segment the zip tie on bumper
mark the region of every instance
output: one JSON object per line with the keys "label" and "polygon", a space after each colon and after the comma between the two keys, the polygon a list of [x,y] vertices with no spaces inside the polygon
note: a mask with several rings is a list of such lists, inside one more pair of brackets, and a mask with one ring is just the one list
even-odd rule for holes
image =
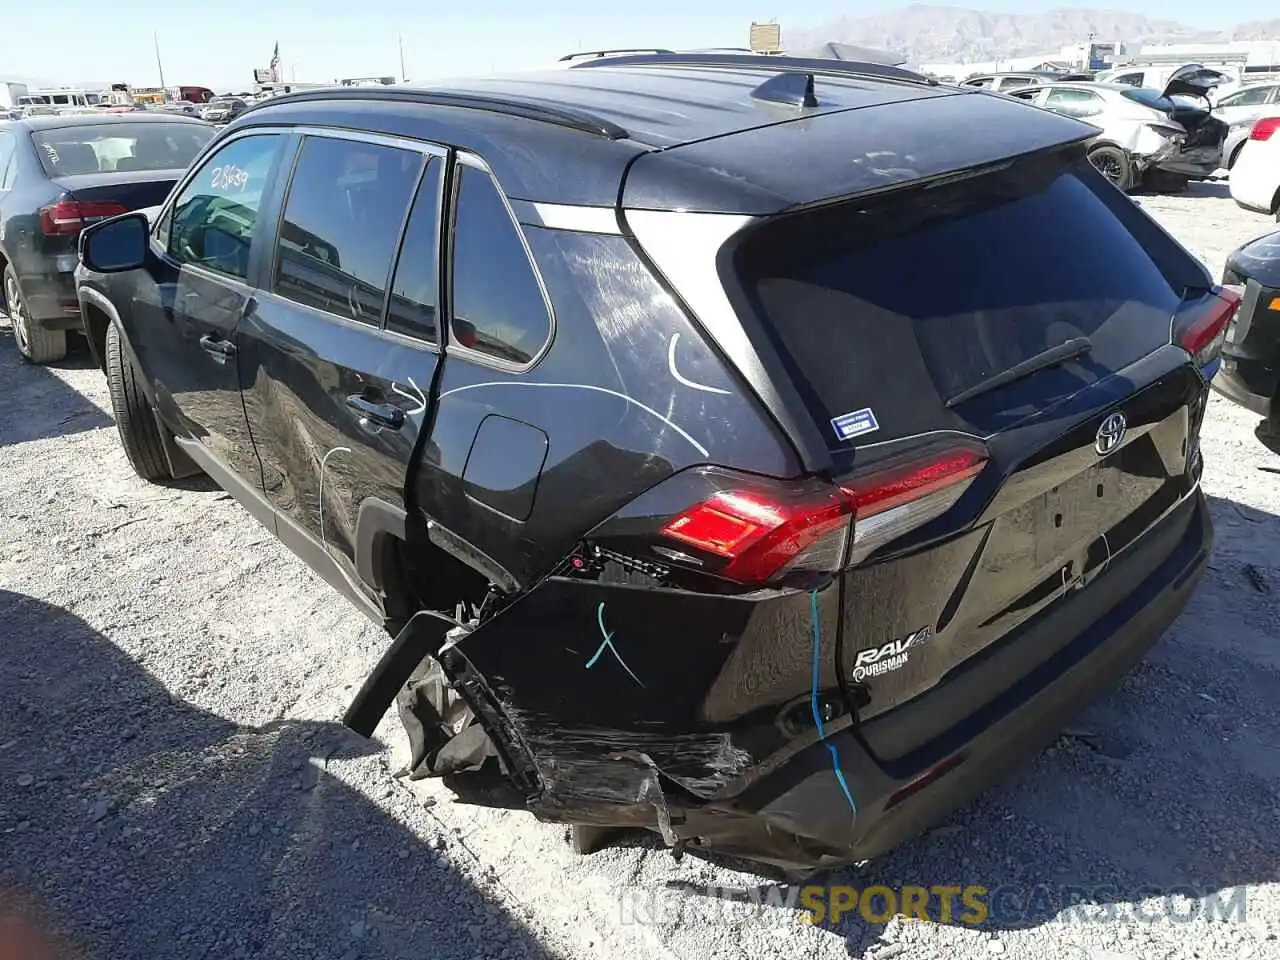
{"label": "zip tie on bumper", "polygon": [[857,815],[857,806],[842,770],[838,750],[835,744],[826,742],[826,734],[822,721],[818,700],[821,669],[821,636],[818,601],[818,594],[816,590],[811,592],[811,619],[813,644],[812,667],[811,707],[816,727],[820,740],[826,747],[832,758],[834,775],[854,814]]}

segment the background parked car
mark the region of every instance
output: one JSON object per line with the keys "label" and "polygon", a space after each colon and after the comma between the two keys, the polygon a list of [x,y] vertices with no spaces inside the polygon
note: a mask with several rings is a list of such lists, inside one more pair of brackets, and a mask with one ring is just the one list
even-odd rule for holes
{"label": "background parked car", "polygon": [[227,123],[234,119],[248,109],[248,103],[241,98],[216,97],[204,106],[200,112],[201,119],[213,123]]}
{"label": "background parked car", "polygon": [[158,106],[157,112],[182,114],[192,116],[197,116],[201,110],[200,106],[192,102],[179,100],[181,101],[170,101]]}
{"label": "background parked car", "polygon": [[1219,100],[1213,112],[1216,117],[1228,125],[1229,129],[1223,147],[1224,165],[1229,169],[1233,167],[1249,135],[1255,121],[1261,117],[1273,112],[1280,112],[1280,82],[1270,82],[1249,85]]}
{"label": "background parked car", "polygon": [[1181,190],[1190,179],[1206,179],[1222,166],[1222,148],[1228,125],[1214,117],[1206,102],[1197,107],[1182,97],[1202,91],[1193,83],[1176,76],[1160,92],[1112,83],[1089,83],[1049,84],[1016,91],[1012,94],[1050,111],[1086,121],[1102,130],[1089,152],[1092,162],[1116,185],[1126,191],[1142,186],[1154,189]]}
{"label": "background parked car", "polygon": [[0,123],[0,267],[4,307],[10,318],[19,352],[29,361],[42,363],[60,360],[67,352],[66,331],[80,329],[79,307],[73,280],[78,236],[84,226],[124,212],[156,204],[163,200],[187,165],[213,136],[213,127],[198,120],[177,115],[139,114],[37,117]]}
{"label": "background parked car", "polygon": [[1237,156],[1230,178],[1230,194],[1239,206],[1263,213],[1275,215],[1280,219],[1280,104],[1269,115],[1259,118],[1252,126],[1249,135]]}
{"label": "background parked car", "polygon": [[1066,74],[1050,71],[1024,71],[989,74],[971,77],[961,82],[959,86],[981,88],[1006,93],[1016,89],[1058,82],[1063,82],[1092,79],[1088,73]]}
{"label": "background parked car", "polygon": [[1098,73],[1095,81],[1163,91],[1174,75],[1187,75],[1209,90],[1210,99],[1227,96],[1239,87],[1238,78],[1229,73],[1196,63],[1190,63],[1179,66],[1132,66],[1115,68]]}
{"label": "background parked car", "polygon": [[1266,419],[1266,430],[1273,436],[1280,434],[1280,368],[1280,356],[1280,231],[1274,231],[1240,246],[1228,256],[1222,279],[1223,284],[1235,287],[1241,295],[1241,304],[1226,331],[1220,371],[1211,383],[1216,391]]}

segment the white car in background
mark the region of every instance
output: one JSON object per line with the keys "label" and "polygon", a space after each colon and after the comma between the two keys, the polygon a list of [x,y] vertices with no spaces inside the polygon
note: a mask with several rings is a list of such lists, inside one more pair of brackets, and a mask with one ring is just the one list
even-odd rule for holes
{"label": "white car in background", "polygon": [[1230,173],[1229,183],[1231,196],[1240,207],[1280,217],[1280,110],[1256,120]]}
{"label": "white car in background", "polygon": [[1188,63],[1178,66],[1131,66],[1115,68],[1098,73],[1093,79],[1097,82],[1112,83],[1141,88],[1160,90],[1165,88],[1174,74],[1179,74],[1213,91],[1208,96],[1214,103],[1238,89],[1240,82],[1239,77],[1228,71],[1211,68],[1198,63]]}

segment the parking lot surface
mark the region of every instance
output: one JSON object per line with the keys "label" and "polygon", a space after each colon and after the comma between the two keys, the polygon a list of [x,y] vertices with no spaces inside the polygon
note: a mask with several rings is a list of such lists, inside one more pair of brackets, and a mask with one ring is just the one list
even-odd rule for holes
{"label": "parking lot surface", "polygon": [[[1055,747],[939,827],[877,862],[818,881],[840,889],[804,892],[765,875],[689,856],[676,862],[659,843],[637,836],[588,858],[574,857],[561,827],[536,823],[529,815],[458,806],[440,786],[396,778],[402,744],[397,720],[389,714],[372,744],[344,731],[335,721],[387,640],[221,492],[199,482],[155,487],[135,479],[118,443],[102,374],[82,355],[49,369],[22,364],[7,328],[0,326],[0,851],[0,909],[20,901],[67,937],[75,957],[144,958],[672,958],[1081,958],[1280,957],[1280,457],[1254,433],[1259,419],[1214,395],[1204,430],[1205,481],[1218,533],[1213,562],[1187,612],[1117,692],[1087,710]],[[1230,249],[1275,225],[1235,207],[1222,184],[1202,184],[1180,196],[1137,199],[1217,275]],[[903,886],[984,888],[985,920],[946,923],[891,917],[882,900],[817,924],[804,923],[803,895],[832,904],[880,884],[898,901]]]}

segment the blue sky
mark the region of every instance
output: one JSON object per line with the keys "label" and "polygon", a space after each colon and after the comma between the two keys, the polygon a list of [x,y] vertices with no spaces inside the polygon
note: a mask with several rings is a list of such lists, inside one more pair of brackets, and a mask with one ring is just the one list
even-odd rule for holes
{"label": "blue sky", "polygon": [[[55,0],[56,18],[48,18],[49,5],[12,0],[0,17],[0,74],[75,81],[125,81],[140,86],[159,82],[151,33],[158,33],[166,84],[188,83],[248,89],[254,67],[265,67],[278,38],[286,80],[327,81],[340,77],[399,73],[398,35],[403,35],[409,77],[422,79],[506,69],[536,67],[576,49],[646,45],[677,47],[745,45],[750,20],[780,19],[784,28],[806,29],[836,15],[868,15],[903,4],[799,0],[760,9],[740,0],[544,0],[536,5],[505,0],[479,0],[445,3],[414,0],[220,0],[208,4],[158,3],[154,0]],[[1267,0],[1237,0],[1227,9],[1189,0],[1167,0],[1157,5],[1129,0],[1086,2],[1075,5],[1129,9],[1206,28],[1275,15],[1275,6]],[[1031,12],[1071,5],[1071,0],[974,0],[955,4],[993,10]]]}

